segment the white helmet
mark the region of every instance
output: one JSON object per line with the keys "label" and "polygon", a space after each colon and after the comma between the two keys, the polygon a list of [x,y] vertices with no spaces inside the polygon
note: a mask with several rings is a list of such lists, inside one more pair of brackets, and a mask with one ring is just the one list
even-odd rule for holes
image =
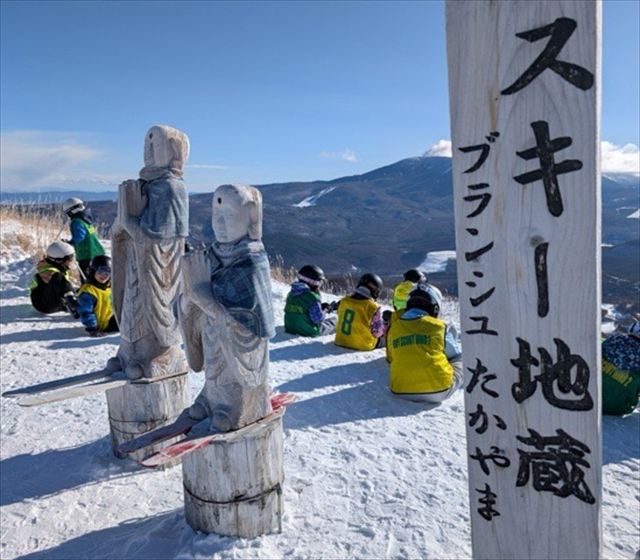
{"label": "white helmet", "polygon": [[63,204],[62,208],[64,213],[69,214],[73,214],[84,210],[85,206],[82,200],[75,197],[73,197],[66,200]]}
{"label": "white helmet", "polygon": [[48,246],[46,253],[47,258],[53,260],[63,262],[66,258],[73,257],[75,252],[73,246],[67,243],[60,241],[55,241]]}

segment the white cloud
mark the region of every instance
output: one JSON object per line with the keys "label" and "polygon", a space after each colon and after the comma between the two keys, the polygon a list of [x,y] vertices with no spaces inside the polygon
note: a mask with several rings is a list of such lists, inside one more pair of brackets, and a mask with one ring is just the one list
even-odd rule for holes
{"label": "white cloud", "polygon": [[[623,146],[619,146],[607,141],[601,141],[601,165],[603,173],[632,173],[638,175],[640,174],[640,148],[633,144],[627,144]],[[442,139],[428,149],[424,155],[427,156],[452,157],[451,141]]]}
{"label": "white cloud", "polygon": [[441,139],[427,150],[424,155],[430,157],[452,157],[452,144],[450,140]]}
{"label": "white cloud", "polygon": [[224,170],[228,169],[228,167],[223,165],[213,164],[188,164],[187,163],[186,168],[196,169],[215,170]]}
{"label": "white cloud", "polygon": [[331,159],[339,159],[344,161],[353,162],[357,162],[358,160],[356,155],[354,151],[350,148],[346,148],[341,152],[335,152],[323,151],[320,153],[320,157]]}
{"label": "white cloud", "polygon": [[97,185],[103,186],[116,184],[122,177],[118,175],[98,173],[82,166],[93,162],[102,155],[102,151],[95,148],[82,141],[80,134],[45,131],[12,131],[0,133],[0,182],[5,190],[31,190],[43,187],[76,187],[81,185],[85,187]]}
{"label": "white cloud", "polygon": [[640,151],[639,147],[633,144],[627,144],[623,146],[618,146],[606,141],[601,141],[601,162],[602,172],[615,173],[632,173],[636,175],[640,175]]}

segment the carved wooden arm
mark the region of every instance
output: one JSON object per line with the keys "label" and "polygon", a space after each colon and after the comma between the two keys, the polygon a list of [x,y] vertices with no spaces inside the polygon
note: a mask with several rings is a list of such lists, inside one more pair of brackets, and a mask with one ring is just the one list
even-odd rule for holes
{"label": "carved wooden arm", "polygon": [[205,313],[212,315],[218,314],[225,309],[214,299],[211,289],[211,262],[207,255],[204,251],[199,250],[190,252],[183,256],[182,261],[183,286],[185,298],[188,302],[198,307]]}
{"label": "carved wooden arm", "polygon": [[123,230],[127,231],[131,236],[135,236],[137,230],[141,230],[138,226],[138,218],[147,206],[147,198],[142,192],[140,181],[128,179],[119,185],[118,196],[117,214],[113,224],[112,229],[116,235]]}

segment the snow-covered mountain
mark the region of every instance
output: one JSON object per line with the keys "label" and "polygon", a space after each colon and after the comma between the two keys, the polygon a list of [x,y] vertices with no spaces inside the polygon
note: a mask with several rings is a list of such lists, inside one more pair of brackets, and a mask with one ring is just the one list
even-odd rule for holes
{"label": "snow-covered mountain", "polygon": [[[299,397],[284,416],[285,517],[282,533],[249,540],[194,533],[184,521],[181,468],[161,472],[145,470],[129,460],[115,460],[110,451],[105,397],[99,395],[28,410],[7,399],[0,399],[0,514],[1,518],[0,557],[8,559],[179,559],[202,558],[466,558],[471,556],[466,468],[465,419],[462,390],[443,405],[431,409],[394,398],[387,389],[388,370],[383,351],[353,352],[333,345],[331,336],[309,339],[284,334],[282,312],[287,286],[274,285],[277,333],[270,346],[272,384],[276,390],[294,392]],[[6,247],[0,262],[0,353],[2,391],[100,368],[118,347],[118,334],[99,339],[86,337],[80,324],[64,314],[42,316],[30,306],[27,287],[32,273],[31,261],[18,247]],[[638,477],[640,473],[640,410],[625,418],[603,418],[603,521],[605,558],[632,558],[640,546],[638,519]],[[448,300],[443,313],[446,319],[457,325],[456,301]],[[194,397],[203,384],[203,374],[189,374],[190,391]],[[2,234],[17,227],[2,225]]]}

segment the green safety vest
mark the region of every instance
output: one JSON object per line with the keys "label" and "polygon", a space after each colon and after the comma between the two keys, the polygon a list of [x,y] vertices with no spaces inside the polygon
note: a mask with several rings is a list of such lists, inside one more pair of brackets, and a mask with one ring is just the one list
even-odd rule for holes
{"label": "green safety vest", "polygon": [[320,335],[320,326],[312,322],[309,315],[309,308],[315,303],[321,300],[320,295],[310,290],[296,295],[291,292],[288,294],[285,306],[285,313],[284,317],[285,327],[285,331],[289,333],[312,337]]}
{"label": "green safety vest", "polygon": [[86,231],[86,235],[82,241],[76,245],[74,243],[75,255],[77,260],[89,260],[96,256],[104,255],[105,251],[98,238],[95,226],[86,222],[86,221],[81,218],[78,217],[72,218],[71,223],[78,222]]}

